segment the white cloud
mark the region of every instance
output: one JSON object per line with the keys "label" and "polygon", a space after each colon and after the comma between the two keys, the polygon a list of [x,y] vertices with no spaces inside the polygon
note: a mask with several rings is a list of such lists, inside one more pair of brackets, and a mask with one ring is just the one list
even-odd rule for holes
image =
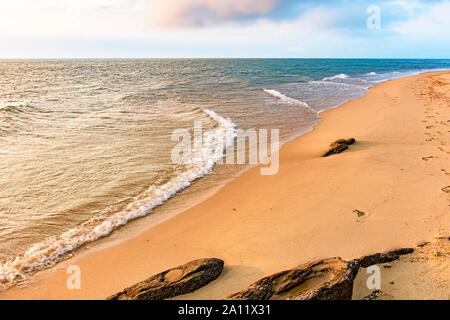
{"label": "white cloud", "polygon": [[427,36],[434,40],[441,39],[448,41],[450,36],[450,1],[446,1],[439,3],[429,3],[425,5],[421,3],[417,3],[410,11],[410,18],[406,20],[394,22],[391,26],[392,30],[403,35],[412,37],[421,36]]}
{"label": "white cloud", "polygon": [[394,0],[386,3],[387,8],[388,7],[395,7],[399,8],[403,10],[411,15],[419,8],[423,7],[419,0]]}
{"label": "white cloud", "polygon": [[136,34],[144,30],[147,25],[146,17],[147,13],[146,6],[148,0],[43,0],[39,1],[17,0],[1,0],[0,5],[0,36],[17,37],[44,37],[49,38],[69,36],[82,36],[91,37],[100,36],[113,37]]}
{"label": "white cloud", "polygon": [[[382,32],[370,32],[364,29],[364,21],[365,10],[346,6],[326,5],[312,7],[306,6],[298,17],[282,20],[271,19],[264,13],[271,12],[282,0],[189,0],[81,0],[0,0],[0,57],[34,56],[43,57],[137,57],[336,57],[383,57],[417,55],[415,49],[420,41],[434,41],[440,55],[444,55],[442,45],[448,42],[450,26],[450,0],[438,3],[413,0],[385,0],[382,4],[383,10],[391,16],[383,25]],[[162,26],[198,25],[199,21],[208,26],[204,28],[167,28]],[[149,23],[156,17],[149,17],[150,9],[154,10],[150,15],[160,15],[159,26]],[[422,56],[430,56],[427,45],[422,47]],[[80,24],[72,23],[77,17],[79,11]],[[221,22],[209,24],[212,20]],[[241,18],[249,22],[243,24]]]}
{"label": "white cloud", "polygon": [[[335,22],[341,18],[342,12],[324,7],[310,9],[294,20],[275,21],[267,18],[260,18],[246,24],[233,20],[202,28],[174,28],[153,27],[148,24],[148,12],[134,0],[116,1],[114,6],[102,7],[105,3],[100,2],[90,5],[86,3],[81,8],[81,26],[79,30],[73,30],[67,26],[67,8],[54,3],[43,12],[33,18],[34,14],[26,13],[24,19],[31,23],[21,29],[16,27],[14,35],[6,34],[9,40],[0,43],[0,55],[7,56],[41,56],[112,57],[136,56],[173,57],[209,57],[213,56],[238,57],[292,57],[299,56],[310,57],[331,56],[336,53],[336,49],[347,49],[360,44],[356,41],[334,29]],[[46,46],[35,46],[38,39],[45,39]],[[0,38],[5,38],[0,20]],[[226,17],[235,9],[223,12]],[[239,7],[240,12],[247,12],[245,7]],[[32,26],[42,20],[42,25]],[[29,44],[27,39],[32,39]],[[342,46],[347,43],[347,47]]]}
{"label": "white cloud", "polygon": [[209,25],[240,18],[259,16],[267,14],[274,10],[283,0],[153,0],[151,3],[151,20],[154,25],[166,27],[191,27]]}
{"label": "white cloud", "polygon": [[230,22],[213,27],[197,29],[161,30],[157,33],[159,41],[176,42],[180,45],[218,47],[231,47],[239,52],[232,56],[245,57],[247,52],[251,51],[251,55],[255,56],[255,52],[260,48],[256,55],[261,57],[270,56],[302,56],[306,57],[329,56],[344,42],[356,44],[359,40],[352,40],[333,28],[334,22],[339,19],[339,12],[325,8],[313,8],[295,20],[283,21],[273,21],[269,19],[260,19],[251,24],[243,24]]}

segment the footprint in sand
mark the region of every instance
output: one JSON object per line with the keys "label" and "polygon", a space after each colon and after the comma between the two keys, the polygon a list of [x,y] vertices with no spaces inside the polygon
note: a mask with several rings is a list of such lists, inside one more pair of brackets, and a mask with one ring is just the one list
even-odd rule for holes
{"label": "footprint in sand", "polygon": [[426,157],[422,157],[422,160],[427,161],[432,160],[430,159],[434,159],[437,157],[433,156],[428,156]]}

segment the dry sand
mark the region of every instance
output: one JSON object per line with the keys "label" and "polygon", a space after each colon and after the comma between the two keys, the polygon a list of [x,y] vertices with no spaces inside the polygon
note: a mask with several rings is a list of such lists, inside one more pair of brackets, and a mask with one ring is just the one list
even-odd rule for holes
{"label": "dry sand", "polygon": [[[13,288],[0,295],[4,299],[102,299],[126,287],[162,271],[198,258],[215,257],[225,260],[225,270],[218,280],[192,294],[181,297],[192,299],[220,299],[242,289],[261,277],[308,262],[313,259],[338,256],[348,259],[393,248],[414,246],[419,242],[450,234],[449,194],[440,189],[450,185],[449,166],[450,72],[438,72],[385,82],[376,86],[364,97],[323,113],[321,123],[311,132],[285,145],[280,152],[280,171],[275,176],[261,176],[258,168],[251,169],[200,204],[159,225],[109,248],[80,254],[52,269],[36,274],[32,283],[24,288]],[[404,289],[410,292],[396,297],[419,298],[432,298],[438,296],[437,291],[442,289],[448,296],[450,275],[448,266],[436,274],[444,285],[422,290],[416,289],[422,283],[418,281]],[[355,137],[358,142],[343,153],[325,158],[321,157],[333,140]],[[82,290],[67,290],[66,285],[67,276],[65,267],[74,264],[80,266],[82,274]],[[356,209],[366,212],[365,216],[359,218],[352,212]],[[449,265],[448,255],[442,263]],[[410,272],[399,267],[398,272]],[[365,294],[361,290],[358,299]]]}
{"label": "dry sand", "polygon": [[415,252],[409,255],[402,256],[398,261],[378,265],[380,268],[380,290],[368,290],[367,282],[374,272],[366,269],[360,269],[354,283],[353,299],[358,300],[362,299],[369,300],[413,300],[417,299],[450,300],[450,240],[448,238],[435,240],[421,247],[415,248]]}

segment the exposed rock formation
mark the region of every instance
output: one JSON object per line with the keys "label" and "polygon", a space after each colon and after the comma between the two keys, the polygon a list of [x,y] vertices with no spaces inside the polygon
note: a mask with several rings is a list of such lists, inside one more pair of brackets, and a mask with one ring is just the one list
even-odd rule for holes
{"label": "exposed rock formation", "polygon": [[184,294],[191,293],[218,278],[222,272],[224,263],[222,260],[211,258],[213,259],[202,259],[193,261],[186,264],[163,272],[123,290],[123,291],[107,298],[109,300],[161,300]]}
{"label": "exposed rock formation", "polygon": [[317,300],[339,300],[350,299],[352,295],[353,282],[358,270],[354,261],[350,262],[346,262],[339,258],[331,258],[310,263],[291,270],[285,271],[262,279],[256,282],[246,289],[228,297],[228,299],[239,300],[266,300],[270,299]]}
{"label": "exposed rock formation", "polygon": [[323,157],[327,157],[334,154],[338,154],[348,149],[350,144],[351,145],[353,144],[357,141],[353,138],[349,139],[340,139],[336,141],[330,145],[331,149],[326,153],[325,153]]}
{"label": "exposed rock formation", "polygon": [[402,248],[404,249],[399,249],[383,253],[379,253],[362,257],[356,260],[359,264],[358,268],[366,268],[372,265],[386,263],[394,261],[399,259],[401,255],[403,255],[410,254],[414,252],[414,248]]}
{"label": "exposed rock formation", "polygon": [[[372,265],[390,262],[397,260],[403,255],[413,253],[415,249],[405,248],[366,256],[349,261],[345,261],[338,257],[320,260],[313,262],[263,278],[259,280],[240,292],[231,295],[226,299],[237,300],[267,300],[272,299],[295,300],[347,300],[352,298],[354,280],[360,268],[366,268]],[[183,265],[163,272],[128,288],[108,298],[112,300],[161,300],[193,292],[219,277],[223,269],[224,264],[222,260],[212,258],[196,260]]]}
{"label": "exposed rock formation", "polygon": [[231,295],[226,299],[239,300],[263,300],[274,299],[297,300],[349,300],[352,298],[353,286],[353,281],[361,267],[366,268],[372,265],[390,262],[397,260],[400,256],[414,252],[414,249],[406,248],[387,252],[366,256],[350,261],[344,261],[340,258],[334,258],[321,260],[306,264],[299,267],[272,275],[259,280],[240,292]]}

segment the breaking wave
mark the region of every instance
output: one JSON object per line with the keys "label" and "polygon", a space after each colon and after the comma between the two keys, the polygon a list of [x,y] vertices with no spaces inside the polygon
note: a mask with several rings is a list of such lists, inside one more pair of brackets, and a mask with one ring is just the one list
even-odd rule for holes
{"label": "breaking wave", "polygon": [[351,78],[346,74],[340,74],[330,77],[326,77],[321,80],[326,81],[332,80],[341,79],[341,80]]}
{"label": "breaking wave", "polygon": [[[51,237],[44,241],[34,244],[23,253],[0,264],[0,287],[7,288],[22,280],[26,279],[29,274],[54,265],[70,252],[86,244],[108,235],[119,227],[124,225],[131,220],[148,215],[155,208],[161,205],[180,191],[190,186],[193,181],[210,173],[217,162],[223,158],[225,150],[232,146],[237,135],[237,126],[229,120],[208,109],[201,109],[206,115],[218,124],[215,128],[205,133],[203,147],[201,151],[204,156],[200,162],[193,162],[177,170],[179,175],[162,185],[152,186],[132,200],[124,209],[110,216],[98,215],[74,228],[69,230],[58,236]],[[220,147],[224,149],[222,153],[216,152]]]}
{"label": "breaking wave", "polygon": [[316,111],[312,108],[305,102],[291,98],[275,90],[267,89],[263,89],[264,91],[272,96],[277,98],[283,102],[292,105],[298,105],[303,107],[316,113]]}

